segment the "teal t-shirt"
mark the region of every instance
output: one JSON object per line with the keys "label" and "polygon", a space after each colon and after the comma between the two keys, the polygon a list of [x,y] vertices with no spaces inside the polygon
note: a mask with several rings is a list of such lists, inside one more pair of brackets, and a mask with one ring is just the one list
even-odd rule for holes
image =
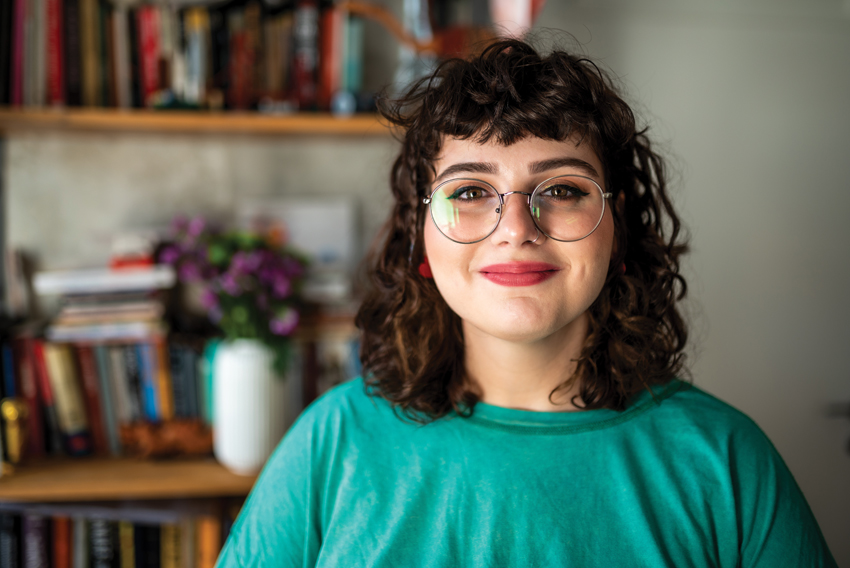
{"label": "teal t-shirt", "polygon": [[269,461],[238,518],[219,558],[218,566],[355,567],[733,567],[795,568],[836,566],[814,518],[793,477],[768,439],[748,417],[695,387],[677,381],[641,395],[623,412],[606,410],[560,413],[530,412],[478,403],[471,418],[452,416],[422,425],[399,418],[386,400],[366,395],[362,379],[335,388],[310,406],[295,423]]}

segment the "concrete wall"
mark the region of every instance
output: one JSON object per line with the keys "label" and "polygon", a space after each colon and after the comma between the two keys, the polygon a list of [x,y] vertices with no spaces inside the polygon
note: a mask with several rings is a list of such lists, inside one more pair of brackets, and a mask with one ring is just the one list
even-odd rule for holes
{"label": "concrete wall", "polygon": [[[549,0],[537,24],[570,31],[586,51],[619,76],[638,112],[670,153],[677,178],[676,200],[691,231],[693,252],[686,268],[691,288],[689,308],[693,315],[693,382],[750,414],[776,443],[807,497],[840,565],[850,566],[850,420],[826,416],[829,403],[850,402],[850,298],[850,224],[845,220],[850,210],[850,8],[839,0],[639,0]],[[8,229],[10,242],[36,252],[46,266],[97,262],[105,258],[109,237],[115,230],[162,223],[181,210],[227,215],[242,196],[347,192],[358,197],[364,240],[371,235],[385,212],[386,174],[395,144],[389,139],[367,139],[168,136],[113,134],[28,134],[11,137],[7,146]],[[376,47],[370,53],[389,62],[387,48]]]}

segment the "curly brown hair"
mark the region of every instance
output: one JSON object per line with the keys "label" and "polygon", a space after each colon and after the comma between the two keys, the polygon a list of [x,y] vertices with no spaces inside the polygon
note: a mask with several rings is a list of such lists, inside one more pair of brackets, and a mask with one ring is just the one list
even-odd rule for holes
{"label": "curly brown hair", "polygon": [[409,417],[424,422],[454,412],[469,416],[479,398],[464,375],[464,344],[460,318],[445,303],[433,281],[417,274],[424,252],[422,233],[427,213],[423,201],[434,175],[433,165],[445,137],[509,145],[528,136],[560,141],[576,137],[592,146],[603,165],[607,188],[612,194],[615,243],[606,283],[589,310],[589,330],[573,375],[549,395],[576,384],[584,408],[624,409],[635,392],[668,382],[682,371],[688,329],[676,305],[686,294],[686,282],[679,273],[679,257],[688,250],[681,234],[681,224],[668,195],[664,159],[653,151],[645,129],[637,130],[633,113],[614,87],[613,81],[590,60],[557,50],[544,57],[525,42],[504,39],[491,45],[472,58],[447,60],[397,99],[382,98],[379,107],[383,116],[400,131],[402,147],[390,173],[394,207],[371,259],[370,273],[373,286],[357,314],[356,325],[362,330],[361,355],[368,390],[384,398]]}

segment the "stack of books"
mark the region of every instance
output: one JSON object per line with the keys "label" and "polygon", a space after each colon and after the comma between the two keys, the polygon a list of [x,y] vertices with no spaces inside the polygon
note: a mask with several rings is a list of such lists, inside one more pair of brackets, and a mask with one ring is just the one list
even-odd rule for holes
{"label": "stack of books", "polygon": [[130,108],[144,107],[283,110],[329,110],[333,96],[344,92],[352,102],[362,98],[363,22],[327,1],[269,2],[237,0],[221,2],[193,2],[191,6],[178,8],[171,2],[112,2],[108,0],[4,0],[0,5],[0,105],[25,106],[88,106]]}
{"label": "stack of books", "polygon": [[170,267],[155,266],[146,269],[65,271],[40,273],[35,276],[34,287],[39,294],[58,294],[62,297],[59,315],[41,334],[36,330],[23,330],[12,334],[3,346],[3,380],[0,385],[0,396],[19,398],[26,407],[28,435],[23,457],[39,457],[46,454],[83,455],[91,453],[117,456],[123,453],[120,434],[121,426],[142,421],[156,422],[177,419],[209,420],[207,400],[208,380],[198,371],[204,344],[196,338],[168,338],[163,318],[163,300],[156,294],[174,283],[174,273]]}

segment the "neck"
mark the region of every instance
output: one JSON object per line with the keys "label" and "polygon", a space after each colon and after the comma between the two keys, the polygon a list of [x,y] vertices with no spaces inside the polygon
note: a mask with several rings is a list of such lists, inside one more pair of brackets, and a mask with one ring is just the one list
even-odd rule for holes
{"label": "neck", "polygon": [[493,405],[518,409],[549,412],[582,410],[571,401],[578,393],[580,385],[576,383],[551,395],[554,390],[572,376],[587,333],[587,321],[585,316],[568,326],[545,338],[529,342],[515,342],[491,336],[464,322],[465,369],[469,380],[477,389],[482,401]]}

